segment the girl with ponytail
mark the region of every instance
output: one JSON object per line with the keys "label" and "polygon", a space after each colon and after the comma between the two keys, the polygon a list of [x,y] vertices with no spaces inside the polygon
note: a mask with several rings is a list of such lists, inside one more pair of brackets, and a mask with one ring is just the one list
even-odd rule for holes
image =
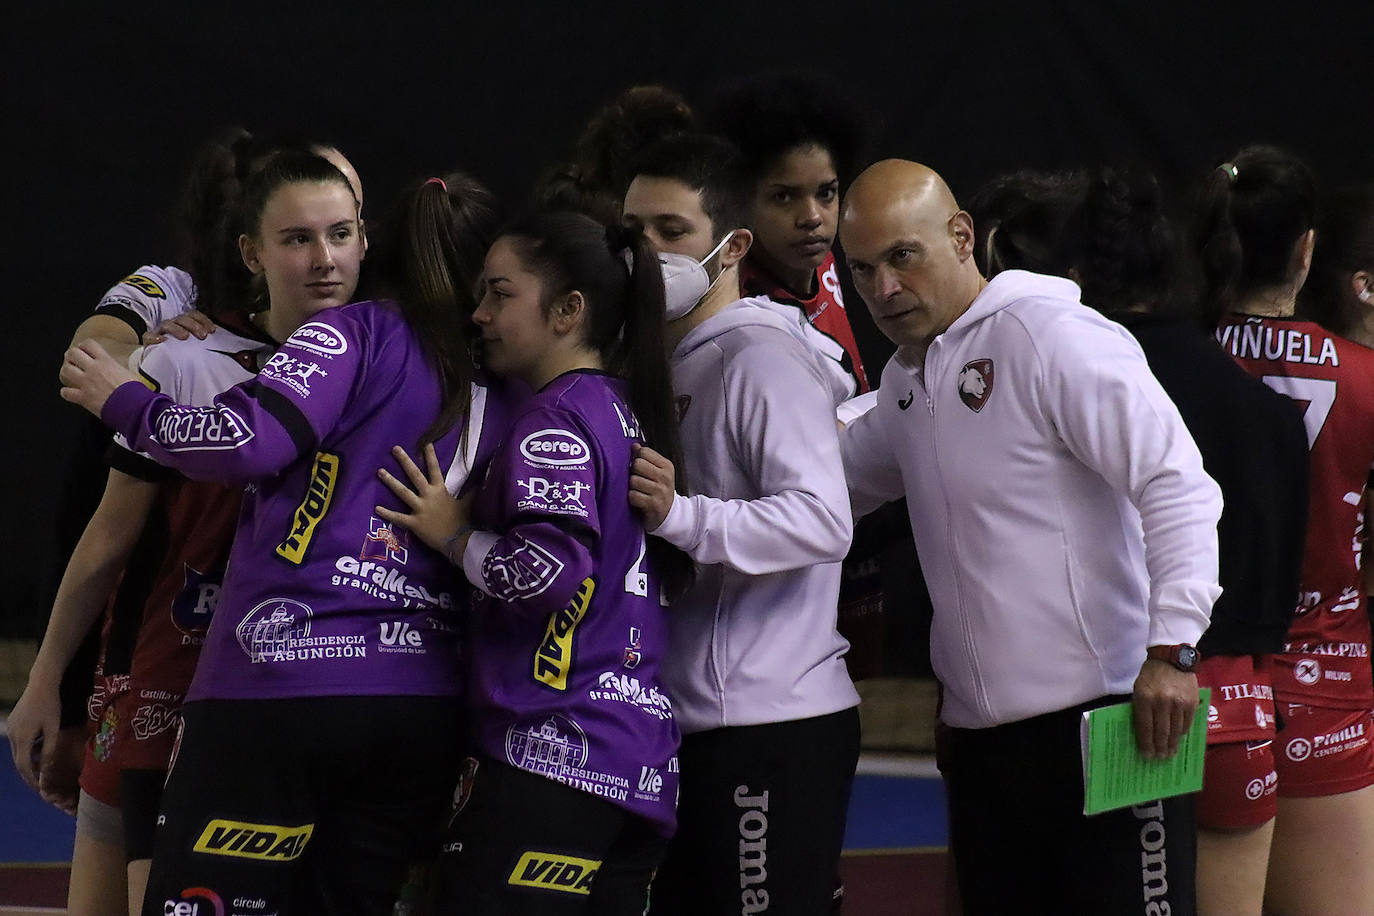
{"label": "girl with ponytail", "polygon": [[[1370,663],[1371,629],[1361,568],[1361,547],[1367,523],[1363,509],[1370,467],[1374,465],[1374,350],[1295,316],[1296,300],[1323,239],[1315,225],[1316,193],[1312,175],[1294,155],[1269,147],[1247,147],[1212,172],[1206,188],[1199,244],[1214,306],[1225,311],[1215,333],[1224,350],[1249,373],[1296,401],[1302,412],[1310,458],[1306,533],[1299,587],[1281,650],[1261,658],[1271,677],[1278,727],[1272,755],[1277,781],[1277,801],[1264,895],[1264,912],[1316,914],[1374,913],[1374,691]],[[1252,484],[1265,499],[1270,489],[1258,480]]]}
{"label": "girl with ponytail", "polygon": [[493,451],[507,413],[500,391],[475,383],[466,349],[481,256],[497,228],[492,195],[461,174],[411,187],[390,230],[380,283],[397,298],[350,304],[363,248],[357,196],[343,174],[323,157],[283,150],[266,160],[246,184],[238,245],[247,268],[263,275],[271,309],[256,318],[273,342],[257,375],[198,406],[183,405],[140,384],[89,341],[68,351],[62,395],[94,412],[155,461],[195,478],[246,485],[216,611],[185,701],[179,747],[164,792],[146,899],[148,913],[245,898],[267,913],[391,914],[410,864],[429,854],[434,821],[451,797],[466,738],[458,712],[465,681],[459,649],[461,582],[447,561],[389,524],[375,505],[390,496],[374,472],[397,442],[426,444],[455,495]]}
{"label": "girl with ponytail", "polygon": [[469,647],[473,681],[470,704],[476,751],[443,845],[438,877],[443,904],[474,913],[642,913],[653,868],[675,826],[678,731],[658,674],[668,639],[667,601],[690,583],[692,562],[665,542],[647,537],[627,498],[634,449],[643,442],[678,460],[676,425],[663,341],[664,295],[659,261],[642,234],[603,226],[585,215],[548,213],[518,221],[505,229],[486,255],[483,297],[474,314],[488,371],[526,384],[535,394],[519,410],[478,494],[456,502],[448,497],[433,451],[425,449],[426,473],[397,451],[413,489],[381,472],[410,513],[378,512],[448,555],[483,596],[471,620]]}

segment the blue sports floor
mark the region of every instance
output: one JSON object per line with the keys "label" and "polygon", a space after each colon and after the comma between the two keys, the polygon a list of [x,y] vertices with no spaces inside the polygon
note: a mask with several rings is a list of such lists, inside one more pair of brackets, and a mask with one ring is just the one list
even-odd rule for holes
{"label": "blue sports floor", "polygon": [[[942,873],[947,834],[942,786],[929,764],[922,760],[864,757],[854,783],[850,806],[843,867],[847,890],[845,913],[851,916],[913,916],[940,913],[943,899]],[[43,802],[19,780],[6,744],[0,756],[0,913],[13,906],[59,907],[64,899],[65,867],[71,860],[74,820]]]}

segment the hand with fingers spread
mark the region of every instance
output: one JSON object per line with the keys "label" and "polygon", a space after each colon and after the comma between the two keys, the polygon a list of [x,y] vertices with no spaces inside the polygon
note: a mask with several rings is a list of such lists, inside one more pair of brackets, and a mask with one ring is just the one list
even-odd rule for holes
{"label": "hand with fingers spread", "polygon": [[427,443],[424,456],[426,468],[423,473],[401,446],[394,446],[392,452],[410,482],[408,486],[385,469],[378,469],[378,477],[410,511],[403,512],[378,506],[374,509],[378,516],[387,522],[404,527],[418,536],[425,544],[447,556],[454,565],[459,565],[471,530],[469,524],[472,494],[456,499],[448,493],[433,445]]}
{"label": "hand with fingers spread", "polygon": [[672,507],[675,496],[675,470],[671,461],[647,446],[635,445],[633,449],[634,458],[631,470],[629,502],[641,515],[646,531],[653,532],[662,525]]}
{"label": "hand with fingers spread", "polygon": [[115,389],[130,381],[137,381],[137,377],[124,366],[114,359],[96,341],[88,340],[70,348],[66,351],[59,375],[62,385],[60,393],[63,399],[78,404],[99,418],[106,401]]}
{"label": "hand with fingers spread", "polygon": [[1133,716],[1138,748],[1145,759],[1162,760],[1171,757],[1177,752],[1180,739],[1191,725],[1199,703],[1197,678],[1195,674],[1179,670],[1169,663],[1155,659],[1146,659],[1133,686]]}
{"label": "hand with fingers spread", "polygon": [[215,330],[216,324],[202,312],[193,309],[175,316],[164,321],[155,328],[145,332],[141,340],[145,346],[163,342],[170,336],[180,340],[186,340],[192,335],[202,340]]}

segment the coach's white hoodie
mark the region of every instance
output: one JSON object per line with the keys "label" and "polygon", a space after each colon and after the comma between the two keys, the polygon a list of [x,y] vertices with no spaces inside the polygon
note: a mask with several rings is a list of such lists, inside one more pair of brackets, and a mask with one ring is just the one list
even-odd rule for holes
{"label": "coach's white hoodie", "polygon": [[691,331],[677,346],[670,361],[680,417],[687,496],[678,495],[665,522],[654,533],[688,552],[700,564],[695,587],[671,607],[672,643],[662,671],[680,728],[685,734],[720,727],[789,721],[837,712],[857,705],[859,699],[842,658],[849,646],[835,628],[841,562],[851,542],[852,522],[839,449],[834,403],[816,355],[786,321],[756,300],[743,299],[729,305]]}
{"label": "coach's white hoodie", "polygon": [[931,633],[932,663],[945,692],[941,718],[954,727],[975,728],[998,725],[1069,707],[1104,695],[1130,693],[1149,645],[1195,643],[1206,628],[1218,588],[1217,526],[1222,498],[1176,408],[1155,379],[1131,333],[1079,303],[1079,289],[1068,280],[1018,271],[1000,272],[947,331],[935,338],[920,365],[895,354],[883,372],[877,408],[845,428],[841,437],[856,515],[862,515],[886,501],[906,495],[913,531],[935,610]]}

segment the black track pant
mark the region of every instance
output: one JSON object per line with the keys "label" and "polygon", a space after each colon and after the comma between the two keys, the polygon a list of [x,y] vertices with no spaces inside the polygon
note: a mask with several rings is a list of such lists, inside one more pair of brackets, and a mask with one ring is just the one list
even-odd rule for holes
{"label": "black track pant", "polygon": [[859,750],[859,720],[856,707],[833,714],[779,723],[718,729],[684,736],[680,752],[679,828],[651,891],[651,913],[702,916],[763,913],[808,916],[836,911],[839,857],[842,847],[849,797]]}
{"label": "black track pant", "polygon": [[1195,911],[1196,830],[1192,795],[1091,816],[1083,816],[1083,780],[1080,745],[1080,719],[1084,710],[1130,698],[1110,697],[1068,709],[988,729],[950,729],[945,775],[949,801],[951,846],[966,916],[1017,914],[1188,916]]}

